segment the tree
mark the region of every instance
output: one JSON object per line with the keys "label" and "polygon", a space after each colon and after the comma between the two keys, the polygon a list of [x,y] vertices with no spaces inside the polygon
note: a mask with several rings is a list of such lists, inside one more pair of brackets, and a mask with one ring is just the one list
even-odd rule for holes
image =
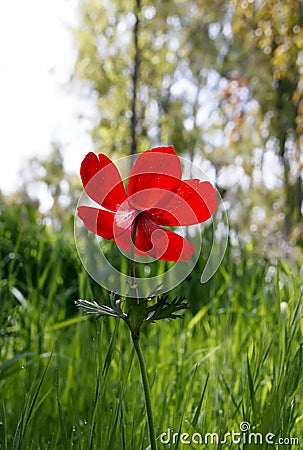
{"label": "tree", "polygon": [[[188,134],[188,128],[197,127],[196,120],[198,109],[197,104],[200,91],[206,80],[206,64],[211,65],[215,60],[215,42],[208,37],[208,28],[220,11],[212,2],[197,2],[180,0],[176,2],[144,1],[129,1],[121,2],[117,0],[111,2],[86,0],[82,2],[80,12],[80,23],[75,35],[78,48],[78,57],[75,69],[77,76],[89,83],[96,95],[100,116],[93,133],[97,146],[110,152],[128,153],[127,145],[134,149],[134,131],[141,149],[150,147],[151,143],[167,142],[178,144],[177,149],[194,151],[194,132]],[[186,79],[191,90],[190,98],[176,94],[176,85]],[[201,44],[211,47],[201,54],[201,47],[192,41],[195,35]],[[186,130],[184,122],[188,124]]]}
{"label": "tree", "polygon": [[264,142],[264,147],[272,146],[279,159],[282,170],[283,212],[285,216],[284,225],[284,231],[287,237],[294,228],[302,222],[302,204],[303,200],[302,179],[303,115],[303,9],[302,2],[298,0],[288,1],[247,1],[239,2],[231,0],[232,20],[233,40],[228,59],[228,64],[231,71],[236,69],[238,76],[247,79],[252,95],[259,103],[263,119],[261,126],[261,132]]}
{"label": "tree", "polygon": [[[177,151],[185,153],[199,164],[212,168],[217,181],[227,192],[227,205],[231,205],[231,222],[235,230],[262,233],[275,247],[283,223],[286,237],[301,219],[302,190],[299,163],[303,122],[301,67],[301,27],[296,23],[302,16],[298,0],[293,9],[290,2],[265,2],[224,0],[174,1],[129,0],[125,1],[82,0],[79,15],[79,28],[74,32],[79,51],[74,76],[85,81],[94,92],[100,116],[92,133],[98,151],[123,155],[164,143],[173,144]],[[271,171],[271,179],[267,176],[270,157],[277,167]]]}

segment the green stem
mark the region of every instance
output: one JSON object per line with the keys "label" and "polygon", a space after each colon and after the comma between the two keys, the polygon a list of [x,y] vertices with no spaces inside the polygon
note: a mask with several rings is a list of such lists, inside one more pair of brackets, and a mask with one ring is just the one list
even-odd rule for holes
{"label": "green stem", "polygon": [[148,422],[149,427],[150,441],[151,450],[156,450],[156,442],[153,421],[153,417],[151,403],[150,389],[149,384],[146,365],[142,349],[140,343],[139,336],[132,336],[135,349],[137,354],[140,367],[144,391],[146,406]]}
{"label": "green stem", "polygon": [[[149,384],[146,365],[139,339],[140,336],[139,331],[133,332],[135,331],[131,330],[132,334],[132,338],[136,352],[138,357],[143,385],[145,398],[146,407],[149,429],[151,450],[156,450],[156,444],[151,403],[150,389]],[[134,251],[135,243],[139,214],[138,214],[134,221],[132,233],[132,239],[130,257],[130,266],[131,288],[136,289],[135,281],[136,275],[135,268]],[[137,305],[138,303],[138,294],[137,297]]]}

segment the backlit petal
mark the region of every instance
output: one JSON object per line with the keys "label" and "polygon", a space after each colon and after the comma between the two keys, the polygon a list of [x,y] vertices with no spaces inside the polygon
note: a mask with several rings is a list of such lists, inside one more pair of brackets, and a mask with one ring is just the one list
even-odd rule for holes
{"label": "backlit petal", "polygon": [[190,180],[181,181],[181,182],[175,194],[172,195],[167,203],[161,202],[157,208],[153,208],[147,211],[155,222],[160,225],[171,226],[187,226],[201,223],[209,219],[214,213],[217,207],[216,189],[208,182],[202,181],[202,182],[197,179],[192,179]]}
{"label": "backlit petal", "polygon": [[91,207],[87,206],[79,206],[78,209],[78,214],[79,218],[83,221],[86,228],[95,234],[109,240],[113,238],[113,226],[114,218],[115,214],[113,212],[101,209]]}
{"label": "backlit petal", "polygon": [[105,208],[113,211],[117,210],[119,206],[126,198],[124,187],[119,172],[115,165],[106,155],[102,154],[97,155],[91,152],[86,155],[81,164],[80,173],[83,185],[87,194],[95,201]]}
{"label": "backlit petal", "polygon": [[137,159],[131,171],[128,186],[128,195],[131,205],[138,210],[144,210],[147,208],[155,207],[164,197],[178,189],[180,182],[182,173],[180,161],[171,145],[166,147],[156,147],[141,154]]}

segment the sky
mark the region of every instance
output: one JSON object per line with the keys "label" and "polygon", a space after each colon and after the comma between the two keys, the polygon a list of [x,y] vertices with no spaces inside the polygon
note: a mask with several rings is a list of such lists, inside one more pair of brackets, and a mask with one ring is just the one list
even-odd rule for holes
{"label": "sky", "polygon": [[76,13],[78,0],[12,0],[0,2],[0,191],[7,195],[20,185],[20,174],[25,160],[35,156],[46,158],[51,150],[51,142],[61,142],[64,148],[66,171],[77,171],[84,155],[91,150],[92,145],[89,135],[89,119],[79,122],[77,117],[81,112],[89,118],[91,105],[71,88],[68,81],[73,69],[76,53],[70,28],[76,24]]}

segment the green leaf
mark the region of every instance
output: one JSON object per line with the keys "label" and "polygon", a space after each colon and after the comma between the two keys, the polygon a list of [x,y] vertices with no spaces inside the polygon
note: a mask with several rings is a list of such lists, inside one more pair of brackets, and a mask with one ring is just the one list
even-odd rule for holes
{"label": "green leaf", "polygon": [[179,314],[174,314],[178,311],[189,309],[189,304],[187,300],[183,296],[179,297],[175,297],[172,301],[169,301],[169,295],[159,296],[156,303],[148,308],[147,307],[148,317],[147,322],[155,322],[156,320],[167,319],[174,319],[183,317]]}

